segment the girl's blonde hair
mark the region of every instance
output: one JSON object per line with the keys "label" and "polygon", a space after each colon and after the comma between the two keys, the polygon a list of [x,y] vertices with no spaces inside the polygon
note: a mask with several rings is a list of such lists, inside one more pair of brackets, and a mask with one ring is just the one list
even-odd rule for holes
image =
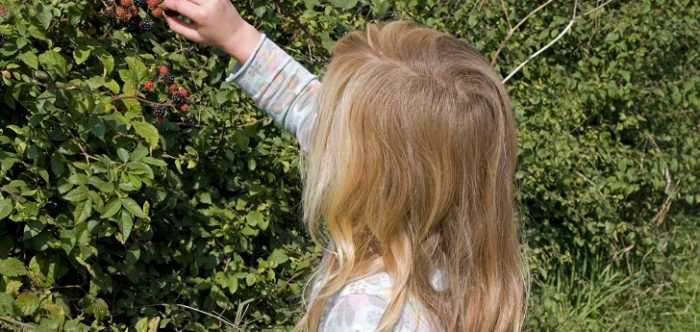
{"label": "girl's blonde hair", "polygon": [[[304,160],[306,183],[303,193],[304,217],[315,240],[319,234],[328,234],[329,250],[318,271],[317,292],[296,329],[318,331],[321,317],[329,300],[349,282],[379,271],[386,271],[393,281],[391,299],[379,323],[378,331],[389,331],[400,316],[403,304],[412,295],[439,319],[448,331],[520,331],[522,323],[525,288],[523,262],[519,248],[518,231],[513,212],[513,180],[516,163],[516,132],[509,98],[499,76],[484,57],[465,43],[447,34],[404,21],[370,25],[364,31],[351,32],[337,42],[332,60],[327,69],[318,101],[318,112],[308,160]],[[437,270],[443,287],[436,287],[431,281]]]}

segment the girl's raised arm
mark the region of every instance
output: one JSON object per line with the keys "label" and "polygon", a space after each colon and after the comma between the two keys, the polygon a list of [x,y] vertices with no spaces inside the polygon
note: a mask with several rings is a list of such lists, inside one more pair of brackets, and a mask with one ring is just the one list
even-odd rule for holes
{"label": "girl's raised arm", "polygon": [[227,80],[235,82],[254,99],[257,105],[267,112],[279,123],[294,134],[305,151],[309,151],[309,137],[316,113],[314,105],[320,86],[318,78],[307,70],[265,36],[243,19],[229,0],[165,0],[162,4],[164,9],[174,11],[189,18],[193,23],[187,23],[172,15],[167,17],[167,23],[173,31],[192,41],[202,44],[218,47],[237,60],[241,64]]}

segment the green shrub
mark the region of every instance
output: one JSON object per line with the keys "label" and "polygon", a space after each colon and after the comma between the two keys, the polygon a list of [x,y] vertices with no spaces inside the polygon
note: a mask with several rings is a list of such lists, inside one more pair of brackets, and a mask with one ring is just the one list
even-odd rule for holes
{"label": "green shrub", "polygon": [[[317,263],[320,249],[308,242],[299,220],[298,151],[292,138],[259,112],[236,87],[223,82],[235,64],[223,52],[194,45],[168,32],[160,21],[151,32],[115,29],[106,8],[111,0],[9,0],[0,16],[0,124],[0,316],[6,327],[18,328],[20,322],[50,329],[166,330],[286,329],[295,321],[304,280]],[[520,130],[519,207],[535,281],[568,272],[582,256],[613,259],[641,257],[655,247],[654,235],[667,214],[696,213],[700,195],[700,145],[699,6],[690,1],[613,2],[596,11],[599,1],[578,2],[576,23],[565,36],[508,81]],[[520,63],[555,37],[571,19],[572,3],[552,3],[536,13],[510,37],[509,29],[539,5],[514,1],[342,1],[258,0],[235,3],[246,17],[315,72],[321,74],[335,38],[374,19],[407,18],[450,32],[470,43],[492,60],[504,78]],[[179,123],[176,117],[160,122],[152,113],[153,103],[170,99],[166,92],[145,93],[141,87],[146,80],[157,78],[158,66],[166,64],[178,83],[191,91],[193,124]],[[628,280],[618,272],[609,272],[610,281]]]}

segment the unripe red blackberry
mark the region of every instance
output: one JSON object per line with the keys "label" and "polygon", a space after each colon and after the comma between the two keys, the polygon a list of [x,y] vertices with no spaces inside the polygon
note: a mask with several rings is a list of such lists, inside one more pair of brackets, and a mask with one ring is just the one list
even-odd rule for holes
{"label": "unripe red blackberry", "polygon": [[184,96],[187,97],[189,95],[189,91],[185,88],[179,88],[178,93],[179,93]]}
{"label": "unripe red blackberry", "polygon": [[115,12],[115,17],[119,18],[120,19],[124,19],[126,16],[127,12],[125,8],[121,7],[116,7]]}
{"label": "unripe red blackberry", "polygon": [[159,68],[159,73],[160,75],[164,75],[168,73],[169,71],[167,67],[163,65],[162,64]]}
{"label": "unripe red blackberry", "polygon": [[157,7],[159,3],[159,0],[147,0],[148,6],[148,7],[152,9]]}
{"label": "unripe red blackberry", "polygon": [[178,87],[176,83],[171,83],[169,84],[168,85],[168,89],[172,92],[174,92],[172,93],[178,92]]}
{"label": "unripe red blackberry", "polygon": [[152,19],[148,18],[143,18],[140,22],[139,27],[140,25],[141,30],[145,31],[149,31],[153,28],[154,22]]}
{"label": "unripe red blackberry", "polygon": [[179,107],[181,111],[186,112],[189,110],[189,104],[185,103],[179,106]]}
{"label": "unripe red blackberry", "polygon": [[173,93],[171,99],[171,100],[174,104],[179,106],[180,105],[184,104],[187,102],[187,98],[184,96],[178,93]]}
{"label": "unripe red blackberry", "polygon": [[149,91],[152,91],[154,89],[155,85],[153,81],[151,80],[149,80],[144,83],[144,88]]}
{"label": "unripe red blackberry", "polygon": [[120,5],[123,7],[131,7],[129,6],[133,5],[133,0],[120,0]]}
{"label": "unripe red blackberry", "polygon": [[132,6],[128,7],[128,10],[131,15],[134,16],[139,14],[139,8],[136,6]]}
{"label": "unripe red blackberry", "polygon": [[167,106],[160,104],[155,107],[154,114],[158,117],[164,117],[167,113]]}
{"label": "unripe red blackberry", "polygon": [[174,82],[174,77],[170,72],[163,74],[162,79],[164,83],[170,84]]}
{"label": "unripe red blackberry", "polygon": [[151,16],[155,17],[156,18],[161,18],[163,14],[163,12],[161,8],[159,7],[155,7],[151,12]]}

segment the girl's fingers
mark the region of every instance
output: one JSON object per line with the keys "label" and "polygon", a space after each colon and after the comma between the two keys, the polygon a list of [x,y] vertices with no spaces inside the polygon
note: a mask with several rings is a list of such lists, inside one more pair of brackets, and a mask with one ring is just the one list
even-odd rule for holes
{"label": "girl's fingers", "polygon": [[187,23],[177,18],[172,16],[167,16],[166,20],[171,30],[179,34],[192,41],[197,42],[201,42],[201,37],[197,29],[196,25]]}
{"label": "girl's fingers", "polygon": [[164,0],[161,5],[165,10],[171,10],[176,12],[189,18],[196,23],[202,21],[200,15],[201,11],[200,7],[196,3],[189,0]]}

